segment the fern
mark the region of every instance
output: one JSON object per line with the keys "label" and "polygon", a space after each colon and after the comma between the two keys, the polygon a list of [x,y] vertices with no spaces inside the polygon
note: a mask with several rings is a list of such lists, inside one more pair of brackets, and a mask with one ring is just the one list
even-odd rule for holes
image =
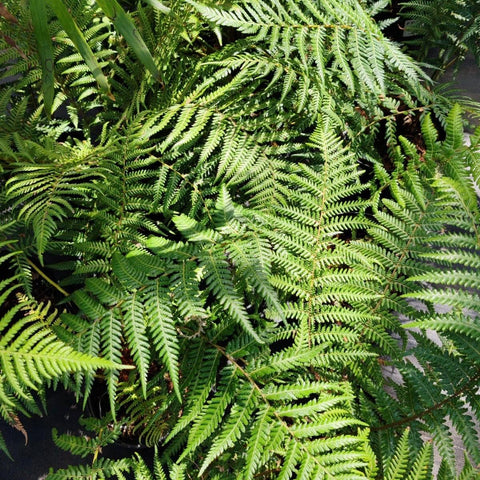
{"label": "fern", "polygon": [[[156,478],[253,479],[382,478],[400,480],[431,479],[433,446],[443,459],[438,476],[450,480],[456,477],[449,420],[462,439],[470,459],[460,478],[474,476],[480,455],[475,424],[479,414],[478,329],[479,291],[478,131],[464,147],[462,110],[433,88],[419,66],[382,32],[391,20],[375,21],[388,2],[267,0],[223,2],[103,2],[51,0],[44,12],[9,1],[1,5],[0,67],[8,82],[0,84],[0,218],[0,258],[8,273],[0,303],[4,304],[1,417],[20,430],[22,414],[38,411],[32,394],[60,381],[72,387],[85,406],[97,387],[108,391],[110,411],[86,426],[98,434],[89,439],[53,434],[58,446],[91,458],[91,464],[49,473],[49,478]],[[153,474],[139,458],[117,460],[101,459],[101,446],[118,438],[121,423],[147,445],[159,447]],[[24,354],[38,353],[37,360],[11,359],[17,345]],[[54,58],[56,68],[47,73],[44,61]],[[42,360],[42,347],[54,357]],[[33,311],[22,317],[23,304]]]}
{"label": "fern", "polygon": [[[401,13],[403,18],[408,20],[407,29],[413,38],[410,42],[412,51],[417,50],[416,54],[420,60],[432,59],[441,69],[445,69],[451,64],[457,64],[466,57],[467,52],[472,52],[478,64],[480,58],[478,49],[479,27],[478,19],[479,7],[475,2],[462,2],[454,0],[447,3],[433,2],[426,2],[421,0],[404,2]],[[420,36],[429,41],[421,42],[417,41]],[[430,18],[436,18],[436,22],[432,23]],[[436,48],[439,53],[432,56]],[[448,32],[447,36],[442,34]]]}
{"label": "fern", "polygon": [[[428,153],[425,168],[435,170],[439,179],[431,182],[432,196],[423,200],[426,210],[421,212],[422,222],[415,221],[409,233],[404,230],[410,202],[405,196],[402,209],[390,202],[385,202],[396,217],[380,216],[381,223],[386,227],[384,231],[376,230],[376,238],[395,253],[397,259],[403,257],[402,251],[397,247],[406,241],[410,243],[408,258],[404,258],[403,265],[391,264],[398,274],[406,277],[394,287],[406,299],[418,298],[425,302],[425,309],[414,310],[399,297],[395,302],[395,310],[402,312],[412,321],[405,326],[419,326],[423,330],[429,328],[442,332],[439,346],[424,333],[409,332],[415,341],[414,346],[391,363],[398,368],[403,384],[391,383],[396,398],[394,404],[400,407],[396,415],[392,415],[392,403],[385,398],[378,402],[380,416],[386,420],[386,425],[375,427],[378,433],[408,425],[416,436],[423,430],[429,432],[444,458],[454,466],[453,446],[446,419],[452,407],[455,411],[465,411],[470,401],[475,405],[474,392],[478,386],[478,370],[473,359],[467,360],[472,343],[469,335],[475,337],[476,313],[469,319],[466,309],[478,310],[475,292],[478,283],[471,279],[469,263],[478,256],[476,203],[460,200],[470,197],[473,191],[471,182],[452,192],[450,179],[456,175],[464,175],[461,166],[463,160],[461,154],[448,164],[436,163]],[[452,412],[452,421],[464,440],[466,447],[473,459],[477,458],[477,434],[469,418]],[[450,115],[448,128],[449,133],[444,143],[430,141],[430,145],[440,157],[452,148],[454,135],[462,136],[458,129],[458,110]],[[434,304],[448,304],[458,308],[456,312],[436,314]],[[463,337],[454,325],[456,316],[464,318]],[[430,253],[439,245],[446,248],[440,253]],[[456,272],[442,269],[454,263]],[[459,246],[456,239],[465,237],[463,246]],[[458,233],[449,233],[444,231],[454,227]],[[431,283],[433,288],[425,289],[425,282]],[[441,169],[449,173],[449,177],[442,176]],[[418,197],[418,186],[411,185]],[[431,123],[424,127],[431,132]],[[452,330],[446,327],[452,321]],[[410,262],[409,258],[416,258],[416,262]],[[448,189],[444,190],[444,184],[450,185]],[[464,148],[457,142],[457,148]],[[366,389],[372,392],[372,385]],[[455,285],[455,291],[449,287]]]}
{"label": "fern", "polygon": [[[67,373],[93,371],[100,369],[110,370],[123,368],[120,362],[114,362],[104,359],[92,357],[76,351],[58,338],[54,331],[58,320],[56,311],[52,312],[49,304],[36,303],[20,293],[17,276],[12,276],[0,283],[0,304],[4,305],[17,289],[17,304],[7,309],[0,319],[1,340],[0,345],[0,411],[4,421],[23,432],[27,439],[27,434],[17,414],[18,411],[24,413],[31,411],[39,413],[33,393],[41,392],[49,381],[60,379]],[[8,450],[2,436],[1,448],[8,454]]]}

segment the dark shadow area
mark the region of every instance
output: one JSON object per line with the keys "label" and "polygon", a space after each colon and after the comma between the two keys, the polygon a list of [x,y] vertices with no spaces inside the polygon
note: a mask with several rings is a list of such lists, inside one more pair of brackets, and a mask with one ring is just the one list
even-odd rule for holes
{"label": "dark shadow area", "polygon": [[450,71],[446,73],[444,77],[442,77],[442,82],[453,82],[453,86],[458,89],[462,94],[466,95],[476,101],[480,101],[480,70],[475,61],[473,55],[467,55],[466,59],[462,62],[456,75],[454,77],[454,72]]}
{"label": "dark shadow area", "polygon": [[[9,449],[14,461],[9,460],[5,455],[1,454],[0,469],[0,480],[43,480],[51,466],[54,470],[65,468],[70,465],[87,464],[90,458],[83,459],[62,450],[55,445],[52,439],[52,428],[56,428],[59,434],[70,432],[78,435],[82,430],[78,420],[82,412],[80,407],[76,405],[74,395],[60,390],[55,392],[49,392],[47,396],[47,415],[43,417],[33,416],[29,418],[22,417],[22,422],[28,435],[28,442],[25,446],[25,438],[21,432],[3,425],[2,430]],[[116,445],[111,445],[103,449],[103,456],[110,458],[120,458],[132,456],[137,449],[132,446]],[[143,449],[140,452],[149,465],[151,463],[152,449]]]}

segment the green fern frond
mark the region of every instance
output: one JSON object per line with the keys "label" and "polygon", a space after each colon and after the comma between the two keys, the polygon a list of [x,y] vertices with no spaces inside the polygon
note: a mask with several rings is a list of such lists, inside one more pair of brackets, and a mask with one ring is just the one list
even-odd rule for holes
{"label": "green fern frond", "polygon": [[384,467],[385,472],[383,478],[390,480],[397,479],[397,480],[412,479],[424,479],[431,478],[431,472],[433,461],[433,453],[431,443],[425,443],[419,452],[417,456],[412,458],[412,449],[409,443],[409,431],[407,428],[402,435],[397,444],[394,455],[392,456]]}
{"label": "green fern frond", "polygon": [[460,313],[448,314],[433,316],[418,321],[405,324],[405,327],[412,328],[419,327],[423,329],[429,329],[441,332],[455,332],[469,337],[478,341],[480,333],[480,326],[478,322],[478,317],[469,317],[468,315],[464,315]]}
{"label": "green fern frond", "polygon": [[138,292],[133,292],[131,298],[124,303],[123,310],[123,316],[125,324],[125,331],[126,339],[131,350],[136,365],[139,370],[139,373],[142,384],[143,395],[146,396],[146,386],[150,357],[149,341],[147,336],[146,323],[144,317],[144,306],[138,298]]}
{"label": "green fern frond", "polygon": [[178,399],[181,400],[181,395],[179,387],[179,370],[178,366],[179,360],[179,345],[177,332],[175,328],[175,321],[170,308],[171,301],[168,290],[157,280],[148,286],[144,294],[147,298],[145,305],[145,310],[149,320],[149,327],[152,333],[153,341],[161,357],[166,364]]}
{"label": "green fern frond", "polygon": [[183,260],[179,262],[177,271],[173,273],[171,278],[173,289],[173,300],[183,318],[188,319],[189,317],[206,318],[207,314],[201,297],[201,293],[198,282],[198,267],[196,263],[188,260]]}
{"label": "green fern frond", "polygon": [[258,342],[263,342],[252,325],[245,308],[243,300],[237,292],[233,283],[228,262],[225,257],[225,252],[223,248],[213,247],[205,251],[200,256],[200,264],[205,270],[205,277],[207,284],[220,303],[225,306],[230,315],[240,324],[245,331],[252,335]]}
{"label": "green fern frond", "polygon": [[[48,243],[58,228],[59,223],[73,212],[72,201],[80,201],[85,198],[86,194],[93,187],[87,182],[92,182],[96,178],[102,178],[100,171],[94,172],[85,166],[85,152],[79,151],[79,157],[61,166],[53,164],[49,165],[24,165],[18,168],[18,176],[12,175],[7,185],[6,200],[12,204],[13,208],[21,206],[18,216],[31,226],[35,235],[38,255],[42,259]],[[71,153],[69,149],[64,148],[62,154],[67,155]],[[41,204],[36,203],[41,198]]]}
{"label": "green fern frond", "polygon": [[[458,69],[458,63],[463,60],[469,51],[473,54],[478,64],[479,61],[479,51],[477,43],[479,35],[478,14],[479,8],[476,3],[463,2],[456,0],[451,0],[446,3],[436,1],[430,2],[412,0],[402,3],[401,16],[408,21],[407,31],[413,36],[407,43],[410,47],[412,53],[420,60],[426,60],[438,67],[439,71],[435,77],[439,77],[444,70],[453,65]],[[421,36],[426,42],[420,43],[417,38]],[[437,18],[434,26],[431,22],[431,18]],[[443,36],[442,32],[449,32]]]}
{"label": "green fern frond", "polygon": [[[55,378],[65,372],[93,370],[100,368],[110,369],[120,367],[121,365],[76,352],[70,347],[57,339],[49,327],[55,319],[56,312],[48,314],[49,306],[42,305],[34,306],[24,300],[18,306],[11,310],[2,318],[1,323],[3,334],[0,345],[1,351],[1,367],[6,379],[18,395],[25,397],[26,388],[35,390],[42,382],[48,379]],[[24,317],[10,327],[12,317],[21,309],[26,312]]]}
{"label": "green fern frond", "polygon": [[257,392],[252,385],[247,384],[237,392],[236,401],[231,410],[229,419],[225,423],[220,434],[215,439],[199,471],[199,475],[206,471],[210,464],[226,450],[232,448],[245,431],[250,419],[250,417],[255,408]]}
{"label": "green fern frond", "polygon": [[135,263],[130,259],[117,252],[112,255],[112,269],[116,276],[122,284],[124,288],[131,289],[135,289],[145,284],[147,277],[143,270],[136,267]]}
{"label": "green fern frond", "polygon": [[52,468],[46,478],[49,480],[71,480],[75,479],[84,480],[89,480],[93,478],[115,478],[120,479],[125,478],[122,473],[129,471],[130,465],[127,459],[121,460],[114,460],[106,458],[102,458],[97,461],[93,467],[89,465],[80,465],[70,466],[67,468],[58,470],[54,473]]}

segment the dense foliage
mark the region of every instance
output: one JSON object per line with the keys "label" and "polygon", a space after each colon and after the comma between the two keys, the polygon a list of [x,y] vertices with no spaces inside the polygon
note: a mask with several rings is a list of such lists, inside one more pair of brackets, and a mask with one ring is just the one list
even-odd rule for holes
{"label": "dense foliage", "polygon": [[[92,459],[91,464],[50,473],[48,479],[126,478],[128,471],[137,479],[315,479],[319,478],[408,480],[433,478],[433,445],[442,459],[437,479],[455,479],[458,473],[452,439],[456,430],[468,452],[460,479],[478,478],[480,444],[476,422],[480,416],[480,291],[479,130],[465,147],[461,106],[441,95],[416,63],[382,31],[391,25],[386,1],[288,0],[183,1],[27,0],[0,2],[0,258],[6,277],[0,284],[0,412],[4,428],[23,429],[21,416],[38,412],[47,388],[72,388],[84,406],[100,390],[107,392],[109,413],[85,420],[92,437],[52,434],[58,446]],[[126,432],[157,449],[153,473],[139,457],[116,461],[101,457],[101,448]],[[0,433],[0,447],[8,456],[8,446]]]}
{"label": "dense foliage", "polygon": [[437,77],[453,66],[457,68],[469,53],[473,56],[477,64],[480,65],[480,2],[476,0],[409,0],[402,3],[400,14],[403,20],[407,35],[406,42],[415,58],[428,63],[438,69],[433,72],[433,76]]}

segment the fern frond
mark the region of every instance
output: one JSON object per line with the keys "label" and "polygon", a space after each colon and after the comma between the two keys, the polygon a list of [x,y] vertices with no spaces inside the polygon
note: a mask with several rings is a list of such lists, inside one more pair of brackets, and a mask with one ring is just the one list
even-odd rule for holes
{"label": "fern frond", "polygon": [[[114,311],[110,311],[101,319],[102,341],[102,353],[105,358],[116,363],[121,363],[122,336],[122,324],[118,314]],[[119,373],[118,371],[107,371],[106,379],[110,403],[110,409],[115,420],[115,411],[116,413],[115,403]]]}
{"label": "fern frond", "polygon": [[241,326],[258,341],[263,342],[253,327],[249,319],[243,303],[242,299],[237,292],[233,283],[228,263],[225,257],[225,253],[223,249],[213,247],[206,251],[202,252],[200,259],[201,266],[205,268],[205,275],[206,281],[209,287],[218,299],[218,300]]}
{"label": "fern frond", "polygon": [[[48,313],[49,307],[41,304],[35,307],[30,305],[27,301],[23,301],[18,308],[11,310],[2,319],[1,323],[3,334],[0,345],[1,351],[1,367],[6,379],[18,395],[25,397],[25,388],[34,389],[47,379],[55,378],[65,372],[94,370],[99,368],[112,369],[120,366],[109,361],[95,358],[75,351],[70,347],[58,340],[49,328],[56,316],[56,312]],[[13,326],[9,327],[12,318],[20,308],[26,311],[24,318],[16,322]]]}
{"label": "fern frond", "polygon": [[209,465],[227,449],[232,448],[245,431],[250,419],[250,416],[255,408],[257,392],[252,385],[247,384],[237,392],[236,401],[231,410],[229,419],[225,423],[220,434],[215,439],[200,469],[199,474],[205,472]]}
{"label": "fern frond", "polygon": [[139,299],[137,292],[133,292],[131,298],[124,303],[123,309],[123,316],[125,324],[125,331],[126,339],[131,350],[135,363],[139,369],[139,373],[142,384],[142,389],[144,397],[146,396],[146,385],[151,353],[150,352],[145,319],[144,316],[144,306]]}
{"label": "fern frond", "polygon": [[175,327],[175,322],[170,307],[171,300],[167,289],[157,279],[150,287],[149,285],[144,293],[147,299],[145,302],[145,311],[148,317],[149,327],[152,333],[153,341],[161,357],[166,363],[177,397],[181,401],[181,396],[179,388],[179,370],[178,366],[179,360],[179,344]]}

